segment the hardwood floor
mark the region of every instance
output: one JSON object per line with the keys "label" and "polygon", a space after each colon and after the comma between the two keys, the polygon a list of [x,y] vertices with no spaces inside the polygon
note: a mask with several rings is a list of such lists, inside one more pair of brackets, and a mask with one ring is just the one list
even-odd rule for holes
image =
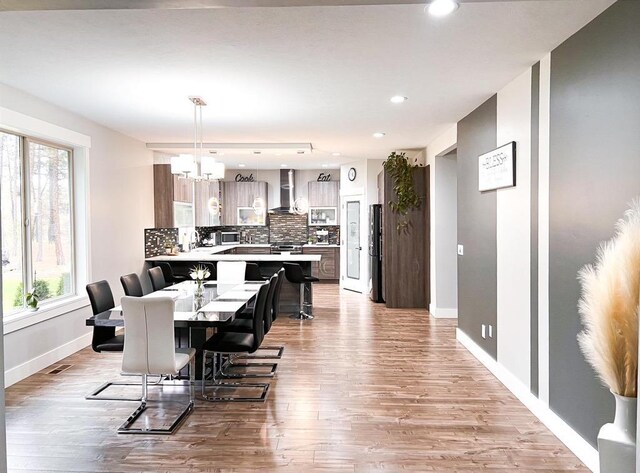
{"label": "hardwood floor", "polygon": [[[570,451],[565,447],[471,355],[455,341],[455,320],[432,320],[424,311],[390,310],[357,293],[339,292],[336,285],[315,285],[315,320],[301,323],[285,317],[279,317],[264,343],[271,345],[285,344],[286,348],[266,403],[209,403],[199,400],[193,413],[173,437],[116,435],[116,429],[137,406],[132,402],[86,401],[83,396],[106,380],[118,378],[120,358],[119,354],[94,354],[89,347],[9,388],[6,393],[7,411],[8,462],[11,471],[99,472],[320,472],[367,472],[372,471],[455,472],[529,472],[588,471]],[[71,365],[57,374],[47,374],[59,365]],[[152,396],[160,389],[151,387]]]}

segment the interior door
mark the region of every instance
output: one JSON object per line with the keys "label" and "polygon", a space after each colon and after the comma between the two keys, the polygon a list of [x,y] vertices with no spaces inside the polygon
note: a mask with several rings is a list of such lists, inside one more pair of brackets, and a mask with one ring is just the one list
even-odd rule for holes
{"label": "interior door", "polygon": [[344,248],[344,261],[342,278],[343,288],[359,292],[363,292],[366,269],[363,263],[363,255],[367,253],[363,249],[363,242],[366,238],[362,230],[362,222],[363,200],[361,196],[345,197],[343,202],[344,206],[345,220],[345,224],[343,230],[346,234],[342,237]]}

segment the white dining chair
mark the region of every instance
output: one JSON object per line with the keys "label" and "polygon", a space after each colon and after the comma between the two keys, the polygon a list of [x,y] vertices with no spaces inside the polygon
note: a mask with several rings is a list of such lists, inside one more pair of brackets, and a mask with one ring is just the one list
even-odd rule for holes
{"label": "white dining chair", "polygon": [[246,262],[240,261],[221,261],[217,263],[217,279],[218,283],[240,283],[245,280]]}
{"label": "white dining chair", "polygon": [[[168,297],[141,298],[124,296],[121,300],[126,337],[125,337],[122,367],[124,372],[142,375],[142,395],[140,405],[119,429],[117,433],[144,434],[172,434],[193,409],[195,398],[194,383],[196,350],[192,348],[175,348],[174,333],[174,301]],[[189,403],[174,420],[169,428],[152,428],[147,425],[137,428],[132,426],[148,406],[147,376],[176,375],[187,365],[189,365]]]}

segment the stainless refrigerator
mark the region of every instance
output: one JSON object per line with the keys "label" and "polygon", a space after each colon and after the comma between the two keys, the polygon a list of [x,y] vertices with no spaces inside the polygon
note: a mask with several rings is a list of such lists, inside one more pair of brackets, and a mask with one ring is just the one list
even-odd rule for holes
{"label": "stainless refrigerator", "polygon": [[369,246],[370,268],[370,297],[375,302],[384,302],[383,283],[383,276],[382,235],[382,204],[374,204],[370,205],[369,218]]}

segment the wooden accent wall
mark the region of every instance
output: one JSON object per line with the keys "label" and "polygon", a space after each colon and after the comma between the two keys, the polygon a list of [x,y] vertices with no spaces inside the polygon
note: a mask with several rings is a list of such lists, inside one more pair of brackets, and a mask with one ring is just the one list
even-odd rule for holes
{"label": "wooden accent wall", "polygon": [[153,164],[154,184],[154,215],[156,228],[173,228],[173,176],[171,173],[171,166],[168,164]]}
{"label": "wooden accent wall", "polygon": [[408,216],[410,227],[408,234],[397,231],[397,224],[400,219],[398,215],[391,211],[388,201],[394,199],[393,181],[387,173],[383,173],[383,190],[380,194],[387,201],[382,201],[383,205],[383,250],[384,294],[387,307],[392,308],[428,308],[430,300],[430,259],[429,250],[430,246],[429,211],[429,166],[414,168],[414,185],[418,193],[424,199],[421,208],[410,212]]}

